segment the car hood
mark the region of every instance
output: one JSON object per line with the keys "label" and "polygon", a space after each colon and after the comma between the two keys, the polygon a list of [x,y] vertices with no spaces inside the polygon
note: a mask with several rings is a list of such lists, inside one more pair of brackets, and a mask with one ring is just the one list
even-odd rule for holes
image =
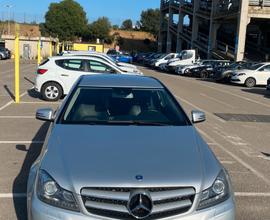
{"label": "car hood", "polygon": [[132,69],[136,69],[138,68],[134,65],[126,63],[121,62],[117,62],[118,65],[122,67],[128,67]]}
{"label": "car hood", "polygon": [[240,73],[244,73],[248,75],[251,75],[255,73],[257,71],[246,69],[237,70],[239,69],[233,71],[234,75],[236,75]]}
{"label": "car hood", "polygon": [[[148,126],[117,126],[67,125],[56,125],[53,129],[48,144],[48,149],[45,154],[42,161],[41,168],[47,171],[58,183],[61,187],[79,194],[83,187],[142,187],[175,186],[179,187],[184,186],[191,186],[195,188],[198,193],[202,189],[203,185],[211,184],[218,173],[220,169],[218,163],[208,147],[205,147],[197,142],[198,134],[192,126],[165,126],[158,127]],[[208,176],[212,173],[209,184],[205,178],[206,169]],[[143,181],[136,180],[136,175],[143,175]]]}

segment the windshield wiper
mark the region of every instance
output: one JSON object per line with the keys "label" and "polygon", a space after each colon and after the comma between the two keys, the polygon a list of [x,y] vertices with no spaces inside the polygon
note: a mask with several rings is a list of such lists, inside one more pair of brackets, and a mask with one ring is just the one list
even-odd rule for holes
{"label": "windshield wiper", "polygon": [[107,121],[109,125],[110,124],[116,124],[131,125],[138,125],[153,126],[171,126],[174,124],[163,122],[159,122],[143,121],[130,120],[126,121],[117,121],[113,120],[111,121]]}

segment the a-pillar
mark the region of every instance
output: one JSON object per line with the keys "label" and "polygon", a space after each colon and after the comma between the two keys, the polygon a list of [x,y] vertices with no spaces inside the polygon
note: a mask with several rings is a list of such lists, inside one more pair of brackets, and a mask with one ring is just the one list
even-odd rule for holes
{"label": "a-pillar", "polygon": [[246,38],[247,26],[250,22],[250,17],[248,16],[249,2],[250,1],[245,0],[241,0],[240,8],[240,12],[238,18],[238,25],[237,29],[236,42],[235,46],[236,54],[235,60],[238,61],[242,61],[244,58],[245,50]]}

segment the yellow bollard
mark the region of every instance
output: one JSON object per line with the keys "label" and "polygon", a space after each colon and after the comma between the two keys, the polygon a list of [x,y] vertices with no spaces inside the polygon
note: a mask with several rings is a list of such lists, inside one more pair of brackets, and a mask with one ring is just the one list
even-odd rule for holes
{"label": "yellow bollard", "polygon": [[59,54],[60,50],[60,45],[59,44],[61,43],[57,42],[57,56]]}
{"label": "yellow bollard", "polygon": [[16,29],[15,42],[15,74],[15,102],[18,103],[20,102],[20,71],[20,61],[19,44],[19,25],[16,25]]}
{"label": "yellow bollard", "polygon": [[37,60],[38,66],[41,62],[41,41],[39,38],[38,43],[37,47],[38,46],[37,51],[38,55],[37,53]]}
{"label": "yellow bollard", "polygon": [[52,41],[50,39],[49,45],[50,43],[49,48],[49,56],[52,57]]}

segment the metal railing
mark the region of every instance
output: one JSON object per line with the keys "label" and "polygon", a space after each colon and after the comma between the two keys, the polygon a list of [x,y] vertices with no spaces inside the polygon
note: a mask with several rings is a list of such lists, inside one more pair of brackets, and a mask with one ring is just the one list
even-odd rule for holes
{"label": "metal railing", "polygon": [[221,52],[225,54],[226,55],[234,55],[235,51],[235,47],[232,46],[220,41],[217,41],[216,45],[216,49]]}
{"label": "metal railing", "polygon": [[161,5],[161,7],[167,7],[171,5],[177,7],[181,6],[180,5],[180,0],[162,0]]}
{"label": "metal railing", "polygon": [[216,5],[214,13],[215,15],[232,13],[238,12],[240,4],[239,6],[239,0],[219,0],[218,4]]}
{"label": "metal railing", "polygon": [[201,45],[206,48],[208,47],[208,45],[209,37],[205,34],[199,32],[197,38],[197,40],[196,41]]}
{"label": "metal railing", "polygon": [[206,12],[210,12],[212,8],[212,0],[201,0],[199,6],[199,10],[206,11]]}
{"label": "metal railing", "polygon": [[249,0],[249,5],[252,6],[257,6],[266,7],[270,7],[270,0]]}

